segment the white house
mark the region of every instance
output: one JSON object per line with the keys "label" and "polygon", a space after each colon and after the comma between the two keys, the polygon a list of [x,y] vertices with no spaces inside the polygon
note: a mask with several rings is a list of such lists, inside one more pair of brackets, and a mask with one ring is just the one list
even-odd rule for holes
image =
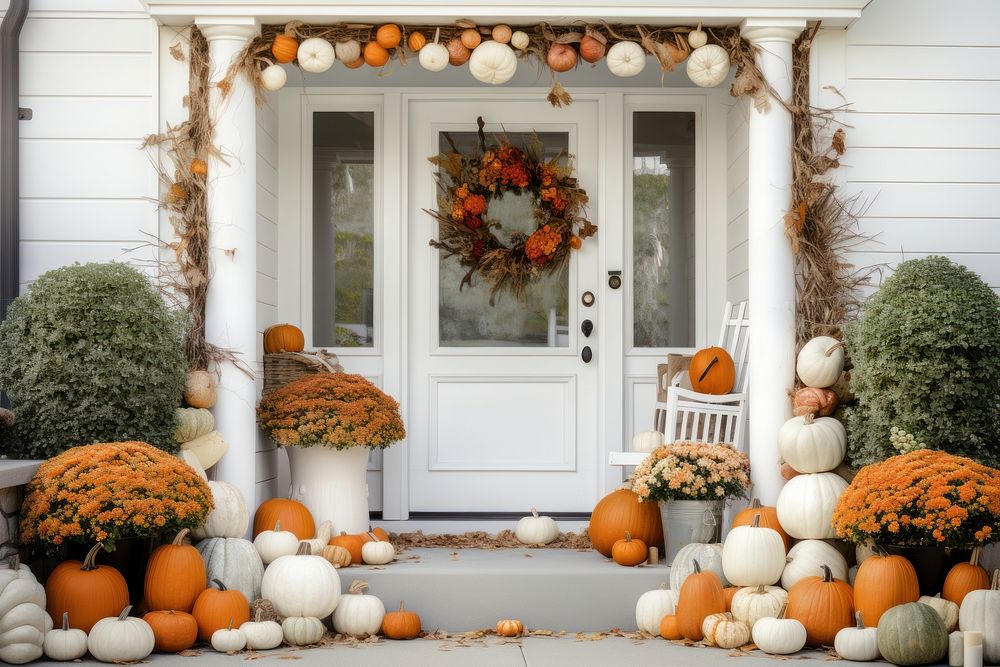
{"label": "white house", "polygon": [[[321,75],[291,70],[287,86],[258,107],[245,80],[218,111],[215,141],[228,156],[208,180],[214,271],[208,306],[208,334],[213,341],[260,362],[262,330],[276,321],[299,323],[309,346],[333,349],[348,370],[366,375],[402,403],[409,439],[371,459],[370,504],[386,521],[477,520],[538,508],[581,518],[624,474],[607,459],[651,421],[656,365],[668,354],[713,344],[724,302],[749,299],[752,324],[750,449],[758,494],[772,502],[780,486],[773,435],[786,416],[785,390],[792,384],[794,276],[782,219],[789,202],[791,121],[782,109],[761,114],[729,96],[728,85],[697,89],[680,70],[662,77],[653,65],[633,79],[613,78],[604,66],[580,68],[561,77],[574,103],[558,109],[545,102],[550,78],[523,64],[512,82],[493,87],[477,83],[463,66],[436,74],[394,62],[386,70],[334,68]],[[675,25],[737,26],[761,50],[760,65],[778,94],[789,95],[792,41],[809,25],[822,21],[811,55],[811,99],[816,106],[844,106],[848,150],[835,174],[844,192],[866,200],[860,231],[874,237],[851,252],[859,267],[945,253],[1000,289],[1000,38],[1000,5],[988,0],[738,0],[431,3],[403,0],[390,5],[312,0],[292,4],[257,0],[33,0],[20,39],[20,106],[32,111],[20,124],[20,285],[23,290],[43,271],[72,262],[153,259],[148,238],[171,231],[155,204],[160,186],[150,153],[139,148],[142,137],[185,119],[188,66],[170,54],[196,24],[207,38],[217,74],[263,26],[288,22],[449,23],[465,17],[485,24],[590,21]],[[473,132],[477,116],[509,133],[536,132],[572,153],[598,232],[574,258],[564,281],[550,285],[531,310],[508,297],[492,308],[482,285],[458,292],[459,272],[427,244],[436,232],[433,172],[426,159],[439,151],[443,133]],[[253,414],[260,386],[231,369],[224,371],[216,418],[232,449],[216,471],[258,501],[282,493],[282,455],[258,435]],[[658,185],[668,188],[669,213],[657,218]]]}

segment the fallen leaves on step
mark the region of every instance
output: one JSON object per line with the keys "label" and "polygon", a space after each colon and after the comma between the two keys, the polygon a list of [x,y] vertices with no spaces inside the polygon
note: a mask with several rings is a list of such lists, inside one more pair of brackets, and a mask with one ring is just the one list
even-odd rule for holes
{"label": "fallen leaves on step", "polygon": [[[412,547],[437,547],[457,549],[468,548],[476,548],[489,550],[519,548],[527,548],[516,537],[512,530],[506,529],[492,535],[484,531],[472,531],[460,534],[445,534],[427,535],[420,531],[390,535],[390,540],[396,548],[398,554]],[[579,533],[562,533],[552,542],[546,545],[533,545],[529,548],[560,549],[572,549],[585,552],[591,551],[592,546],[586,531]]]}

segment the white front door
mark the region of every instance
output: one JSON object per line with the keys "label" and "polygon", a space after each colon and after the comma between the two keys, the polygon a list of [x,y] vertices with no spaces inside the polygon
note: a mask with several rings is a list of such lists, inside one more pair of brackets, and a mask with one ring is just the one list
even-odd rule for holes
{"label": "white front door", "polygon": [[[601,431],[599,342],[603,326],[599,264],[602,221],[598,219],[600,106],[598,98],[578,99],[570,108],[554,109],[534,92],[526,95],[467,99],[411,98],[406,106],[408,123],[407,234],[409,241],[407,328],[408,410],[408,501],[410,512],[525,512],[532,506],[551,512],[588,512],[603,489],[604,457],[599,435]],[[478,275],[463,290],[459,287],[466,269],[428,245],[437,235],[437,221],[424,210],[437,208],[434,168],[426,159],[448,148],[446,133],[459,144],[476,141],[476,117],[483,116],[487,133],[504,131],[515,145],[526,142],[535,131],[548,151],[570,153],[579,183],[590,195],[589,218],[600,230],[572,255],[564,274],[538,279],[522,301],[505,292],[491,306],[488,287]],[[529,196],[508,196],[491,204],[490,217],[502,221],[501,240],[514,231],[529,233],[534,230]],[[594,326],[588,338],[582,331],[585,319]],[[583,295],[594,294],[594,304],[585,307]],[[590,362],[584,361],[584,347],[590,347]]]}

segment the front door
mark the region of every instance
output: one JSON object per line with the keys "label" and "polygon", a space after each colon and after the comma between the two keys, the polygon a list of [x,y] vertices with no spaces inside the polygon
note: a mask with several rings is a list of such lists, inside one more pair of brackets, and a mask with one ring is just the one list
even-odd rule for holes
{"label": "front door", "polygon": [[[519,98],[411,98],[408,105],[408,289],[407,321],[409,512],[525,512],[533,506],[548,512],[588,512],[600,494],[605,467],[600,442],[600,339],[602,331],[599,264],[602,221],[598,219],[600,119],[598,99],[577,99],[570,108],[554,109],[534,92]],[[514,145],[526,145],[536,133],[548,155],[570,154],[577,179],[590,196],[589,218],[600,230],[574,252],[563,272],[533,281],[522,300],[503,292],[491,305],[488,286],[480,276],[472,276],[472,284],[460,289],[465,270],[455,257],[446,257],[427,243],[438,236],[438,222],[425,210],[437,208],[434,168],[427,158],[449,148],[448,137],[460,147],[477,145],[476,117],[483,116],[487,134],[503,131]],[[505,241],[512,232],[534,232],[531,197],[509,195],[490,204],[489,216],[504,225],[496,235]],[[595,297],[590,305],[584,304],[587,292]]]}

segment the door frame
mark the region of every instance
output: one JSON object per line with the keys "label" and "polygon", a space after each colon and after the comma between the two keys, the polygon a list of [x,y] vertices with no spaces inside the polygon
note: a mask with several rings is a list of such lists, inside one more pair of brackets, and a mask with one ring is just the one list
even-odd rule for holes
{"label": "door frame", "polygon": [[[376,348],[359,353],[351,348],[330,348],[349,362],[365,360],[365,368],[380,359],[380,387],[398,399],[405,422],[408,411],[407,305],[408,190],[409,139],[408,105],[415,100],[485,99],[499,96],[538,98],[545,90],[535,87],[502,88],[462,87],[433,88],[316,87],[283,89],[278,95],[279,133],[278,320],[304,322],[304,285],[311,280],[311,260],[306,266],[306,225],[311,226],[311,197],[305,198],[306,187],[311,184],[311,156],[306,145],[305,120],[314,110],[366,110],[376,105],[376,160],[381,159],[381,201],[375,202],[381,224],[376,221],[376,275]],[[725,297],[726,255],[708,250],[726,247],[726,197],[708,197],[709,192],[726,193],[726,95],[720,90],[627,88],[611,89],[573,87],[574,99],[597,99],[601,126],[598,147],[601,163],[595,217],[603,221],[598,271],[602,285],[602,331],[597,352],[602,358],[599,381],[599,433],[603,433],[598,449],[604,473],[598,475],[599,495],[622,483],[622,469],[605,465],[609,452],[632,433],[625,420],[633,383],[655,385],[655,375],[625,373],[625,305],[621,290],[609,290],[605,278],[609,270],[623,270],[626,256],[624,218],[609,207],[610,200],[625,202],[630,170],[626,170],[628,114],[632,110],[697,111],[700,122],[696,130],[696,155],[701,161],[696,178],[696,344],[702,347],[716,328]],[[381,477],[383,521],[409,519],[408,486],[409,458],[405,442],[383,451]],[[621,356],[609,356],[608,349],[621,349]]]}

